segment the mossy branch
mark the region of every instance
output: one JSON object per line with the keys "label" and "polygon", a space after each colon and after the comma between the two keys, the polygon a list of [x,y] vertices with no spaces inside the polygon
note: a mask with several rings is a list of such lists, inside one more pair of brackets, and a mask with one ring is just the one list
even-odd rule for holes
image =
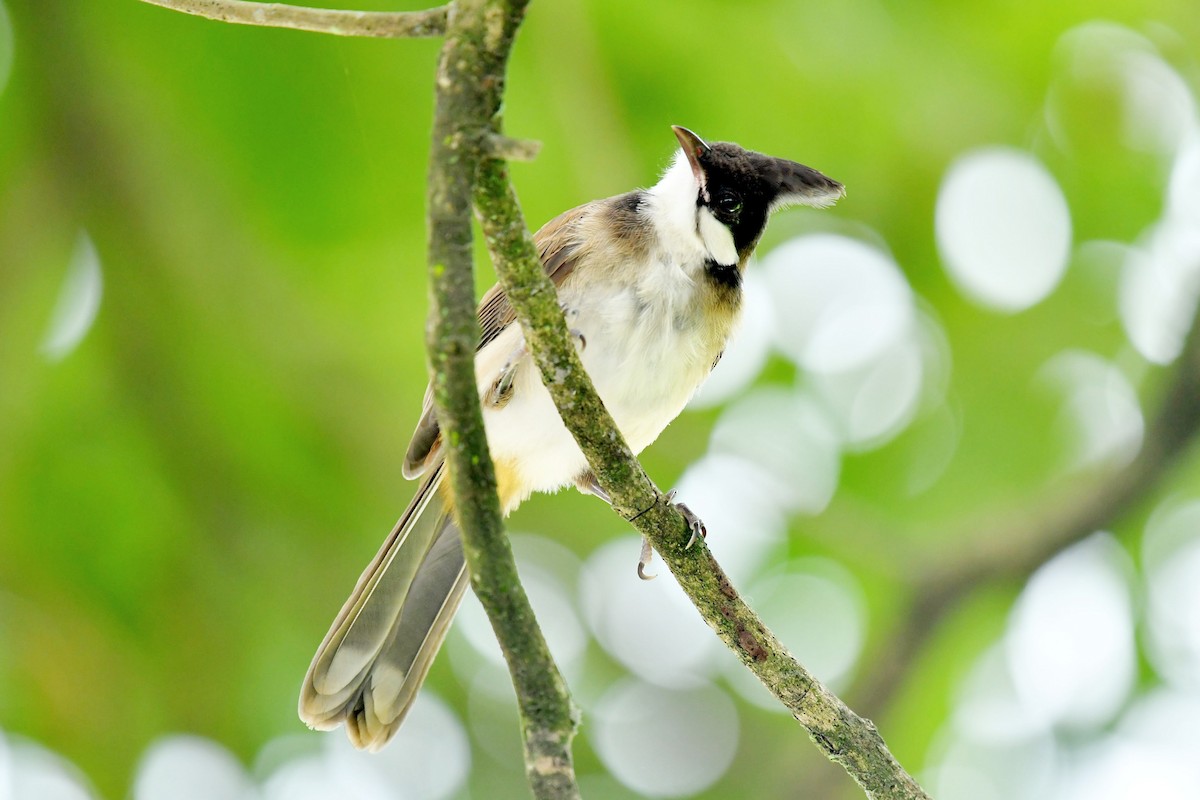
{"label": "mossy branch", "polygon": [[613,508],[650,540],[706,622],[738,657],[793,714],[828,758],[843,766],[872,799],[914,800],[929,797],[892,756],[872,722],[856,715],[798,662],[744,602],[706,546],[685,547],[690,537],[686,522],[645,474],[616,427],[582,367],[558,304],[556,291],[545,274],[520,211],[503,162],[489,158],[482,163],[475,194],[475,204],[497,273],[519,320],[546,384],[566,425],[585,454],[599,482],[612,499]]}
{"label": "mossy branch", "polygon": [[452,6],[436,78],[436,106],[429,180],[429,250],[431,307],[427,342],[432,366],[435,404],[441,428],[454,498],[474,590],[489,617],[511,672],[520,710],[527,776],[536,798],[579,798],[570,747],[578,723],[566,686],[552,658],[519,579],[511,548],[502,526],[494,469],[488,450],[475,376],[475,349],[479,338],[472,266],[471,200],[478,164],[493,148],[488,133],[501,105],[507,57],[527,4],[522,0],[460,0]]}

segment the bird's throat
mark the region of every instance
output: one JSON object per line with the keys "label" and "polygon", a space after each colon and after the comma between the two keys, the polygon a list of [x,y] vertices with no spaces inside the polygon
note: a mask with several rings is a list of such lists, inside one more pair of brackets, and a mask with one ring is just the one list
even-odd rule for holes
{"label": "bird's throat", "polygon": [[742,279],[742,274],[738,264],[723,265],[712,259],[708,259],[704,266],[704,273],[707,279],[718,289],[736,291],[740,290]]}

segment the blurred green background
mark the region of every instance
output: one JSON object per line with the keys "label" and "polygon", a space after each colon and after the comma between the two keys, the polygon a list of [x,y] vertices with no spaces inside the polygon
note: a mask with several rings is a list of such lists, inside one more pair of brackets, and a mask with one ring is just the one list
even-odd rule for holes
{"label": "blurred green background", "polygon": [[[299,681],[336,608],[412,493],[399,468],[426,381],[423,210],[437,41],[373,41],[220,24],[129,1],[0,0],[0,729],[69,758],[101,797],[128,796],[140,757],[157,737],[184,731],[213,739],[250,766],[270,740],[302,731],[294,710]],[[818,515],[790,514],[784,558],[829,557],[853,573],[866,603],[866,645],[857,675],[887,667],[890,655],[877,649],[911,606],[893,552],[947,548],[1102,471],[1067,471],[1060,398],[1037,383],[1046,362],[1071,347],[1117,362],[1149,412],[1169,374],[1133,349],[1117,312],[1120,263],[1082,246],[1096,239],[1131,244],[1163,214],[1171,159],[1129,143],[1122,89],[1070,80],[1063,35],[1096,18],[1127,27],[1194,88],[1200,28],[1194,0],[1019,2],[636,2],[533,3],[513,54],[505,112],[508,133],[543,141],[542,156],[511,171],[532,226],[575,204],[651,184],[674,150],[671,124],[813,165],[847,185],[849,195],[830,212],[792,211],[775,219],[759,255],[799,234],[833,230],[889,252],[948,347],[944,395],[955,432],[947,446],[932,412],[881,446],[846,449],[832,501]],[[934,208],[946,170],[963,154],[992,144],[1022,148],[1042,163],[1064,193],[1072,222],[1072,265],[1052,295],[1021,313],[1000,313],[963,295],[944,267],[934,237]],[[876,720],[900,761],[928,776],[961,679],[1004,628],[1020,584],[1005,581],[969,595]],[[739,700],[740,736],[733,765],[702,797],[788,797],[856,795],[790,719]],[[599,502],[568,493],[527,503],[510,527],[554,539],[583,558],[624,529]],[[86,260],[90,241],[103,281],[97,314],[77,346],[55,352],[47,335],[71,263]],[[667,487],[705,453],[721,404],[685,413],[643,457],[650,476]],[[1200,466],[1188,461],[1112,529],[1135,562],[1142,527],[1160,499],[1194,495]],[[475,744],[465,797],[523,797],[521,769]],[[429,683],[460,719],[470,715],[465,684],[443,656]],[[777,353],[759,370],[756,386],[790,386],[804,375]],[[951,447],[927,488],[912,490],[909,467],[937,447]],[[582,776],[604,773],[585,720],[576,755]],[[593,644],[592,682],[614,681],[622,672]],[[1136,684],[1151,687],[1162,679],[1142,654]],[[596,778],[595,796],[623,796],[609,778]],[[379,0],[335,5],[392,11]],[[710,526],[710,540],[739,533]]]}

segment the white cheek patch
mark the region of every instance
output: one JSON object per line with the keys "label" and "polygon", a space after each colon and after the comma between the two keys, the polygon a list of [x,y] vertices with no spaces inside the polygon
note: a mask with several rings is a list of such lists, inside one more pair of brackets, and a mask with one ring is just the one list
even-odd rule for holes
{"label": "white cheek patch", "polygon": [[714,261],[723,266],[735,265],[739,259],[731,231],[717,219],[707,208],[701,207],[697,209],[698,217],[698,224],[700,236],[706,249]]}

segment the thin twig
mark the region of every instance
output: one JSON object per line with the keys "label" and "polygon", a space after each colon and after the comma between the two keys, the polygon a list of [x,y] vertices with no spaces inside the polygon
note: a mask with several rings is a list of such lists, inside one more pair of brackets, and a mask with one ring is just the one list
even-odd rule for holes
{"label": "thin twig", "polygon": [[447,13],[445,6],[420,11],[402,12],[374,12],[312,8],[278,3],[249,2],[245,0],[141,0],[146,3],[181,12],[230,23],[294,29],[343,36],[387,38],[421,38],[441,36],[445,33]]}
{"label": "thin twig", "polygon": [[530,140],[513,138],[497,134],[489,134],[484,138],[485,151],[487,155],[493,158],[508,161],[531,161],[535,159],[542,147],[541,142]]}
{"label": "thin twig", "polygon": [[521,717],[527,776],[536,799],[574,800],[579,797],[570,747],[578,723],[566,686],[552,658],[520,582],[510,545],[502,527],[494,467],[488,451],[475,376],[475,347],[478,340],[472,261],[471,200],[477,165],[487,148],[484,135],[500,107],[507,59],[526,4],[525,0],[458,0],[450,17],[436,77],[436,104],[429,181],[429,257],[432,304],[427,342],[434,376],[434,397],[473,589],[487,613],[512,675]]}
{"label": "thin twig", "polygon": [[538,259],[502,162],[490,159],[483,162],[475,197],[476,207],[499,277],[566,426],[577,440],[599,482],[612,499],[613,508],[649,538],[707,623],[805,728],[826,756],[844,767],[871,798],[915,800],[929,797],[892,756],[872,722],[856,715],[814,677],[783,646],[742,599],[708,549],[701,544],[688,549],[689,530],[683,518],[650,481],[624,441],[582,367],[557,302],[556,294]]}

